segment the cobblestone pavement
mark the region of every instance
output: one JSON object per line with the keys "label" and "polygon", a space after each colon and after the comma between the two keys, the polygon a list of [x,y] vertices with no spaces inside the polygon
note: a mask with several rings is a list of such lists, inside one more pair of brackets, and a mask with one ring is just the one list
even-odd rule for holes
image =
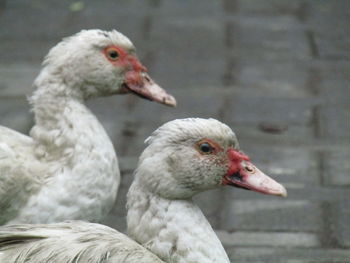
{"label": "cobblestone pavement", "polygon": [[23,132],[28,132],[33,123],[25,96],[31,94],[31,84],[40,68],[40,62],[51,46],[64,37],[86,28],[117,29],[129,36],[135,44],[141,59],[155,79],[178,99],[178,108],[171,109],[130,96],[122,96],[89,101],[89,106],[102,122],[116,146],[123,175],[122,185],[116,206],[104,223],[125,230],[125,196],[137,158],[144,146],[143,141],[155,128],[166,121],[181,117],[214,117],[228,124],[236,131],[243,149],[261,169],[283,183],[290,193],[287,199],[265,196],[238,189],[226,188],[202,194],[196,198],[219,235],[233,262],[278,262],[285,263],[328,262],[341,263],[350,262],[350,146],[350,0],[328,0],[226,0],[220,1],[204,0],[92,1],[0,0],[0,123]]}

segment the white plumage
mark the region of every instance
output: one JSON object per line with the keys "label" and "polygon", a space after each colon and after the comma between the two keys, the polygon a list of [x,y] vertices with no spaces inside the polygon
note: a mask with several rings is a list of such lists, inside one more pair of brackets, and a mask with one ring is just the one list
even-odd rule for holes
{"label": "white plumage", "polygon": [[[71,222],[48,225],[21,225],[0,228],[0,261],[21,263],[39,262],[43,258],[53,258],[52,262],[104,262],[108,263],[127,262],[158,262],[154,259],[149,259],[151,252],[165,262],[180,263],[229,263],[228,257],[215,233],[197,205],[191,199],[196,193],[227,185],[237,185],[267,194],[286,196],[284,187],[262,173],[250,162],[248,157],[239,151],[238,141],[230,128],[214,119],[196,119],[192,118],[172,121],[163,125],[145,141],[149,144],[140,157],[138,167],[135,172],[135,177],[127,196],[127,206],[128,210],[127,221],[129,236],[148,250],[142,250],[134,243],[114,230],[100,225],[80,222]],[[141,258],[124,261],[125,255],[121,253],[126,250],[132,255],[135,248],[135,255],[144,254]],[[88,252],[91,247],[94,257],[88,260]]]}
{"label": "white plumage", "polygon": [[176,101],[152,81],[135,55],[135,49],[129,39],[117,31],[84,30],[73,36],[65,39],[50,50],[43,64],[43,68],[34,83],[35,91],[30,99],[35,117],[35,125],[30,132],[30,137],[4,127],[0,126],[0,224],[21,223],[46,223],[72,219],[81,219],[99,222],[110,210],[115,200],[120,179],[117,157],[112,144],[104,129],[96,118],[83,103],[88,98],[131,92],[155,101],[174,106]]}
{"label": "white plumage", "polygon": [[163,262],[155,255],[144,248],[140,245],[123,234],[108,227],[102,225],[78,221],[59,223],[49,225],[32,225],[8,226],[5,231],[0,233],[0,246],[4,246],[4,251],[0,252],[0,262],[5,263],[25,263],[107,263],[114,263],[118,262],[129,263],[159,263]]}

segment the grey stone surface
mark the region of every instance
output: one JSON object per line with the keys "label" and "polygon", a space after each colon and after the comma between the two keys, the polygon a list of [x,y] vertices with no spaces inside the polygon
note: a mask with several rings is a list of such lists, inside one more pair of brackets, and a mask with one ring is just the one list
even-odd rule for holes
{"label": "grey stone surface", "polygon": [[323,180],[325,184],[334,186],[343,187],[348,187],[350,184],[350,151],[330,151],[332,152],[327,152],[323,155],[325,166],[324,176]]}
{"label": "grey stone surface", "polygon": [[30,112],[30,108],[25,98],[0,98],[0,111],[1,125],[11,128],[24,133],[28,133],[33,123],[33,117]]}
{"label": "grey stone surface", "polygon": [[[221,15],[223,11],[220,2],[214,1],[205,1],[199,2],[195,0],[183,1],[179,1],[166,0],[160,1],[159,8],[161,13],[167,16],[172,16],[182,18],[196,18],[200,17],[204,18],[211,14],[212,17],[216,18]],[[192,19],[195,20],[197,19]]]}
{"label": "grey stone surface", "polygon": [[321,114],[320,118],[323,118],[324,120],[322,123],[324,131],[326,137],[341,139],[350,139],[350,122],[346,121],[350,119],[350,106],[349,104],[342,107],[338,107],[334,105],[328,105],[321,108]]}
{"label": "grey stone surface", "polygon": [[348,200],[343,200],[345,201],[336,202],[332,207],[332,208],[331,212],[334,217],[334,222],[332,222],[332,228],[338,241],[340,246],[349,248],[350,246],[350,227],[349,223],[350,213],[350,201]]}
{"label": "grey stone surface", "polygon": [[251,97],[253,96],[245,97],[241,96],[240,98],[234,100],[229,111],[235,113],[230,119],[235,122],[240,123],[250,123],[273,122],[285,124],[304,126],[308,125],[311,121],[312,115],[312,106],[317,102],[312,99],[274,98],[266,97]]}
{"label": "grey stone surface", "polygon": [[244,247],[243,248],[237,247],[226,247],[227,252],[228,251],[231,262],[240,263],[349,263],[350,250],[336,249],[326,249],[328,250],[318,248],[314,249],[306,248],[308,249],[300,248],[290,249],[286,248],[274,247],[270,247]]}
{"label": "grey stone surface", "polygon": [[[255,58],[255,60],[246,60],[247,56],[243,56],[243,60],[237,63],[238,65],[236,70],[239,70],[239,75],[237,78],[237,84],[247,91],[250,91],[250,96],[265,96],[281,98],[285,97],[292,98],[303,98],[311,96],[312,91],[305,87],[307,80],[309,77],[309,64],[299,61],[295,61],[291,62],[290,60],[285,61],[281,60],[270,61],[265,59],[261,59],[254,55],[251,56]],[[286,52],[280,52],[284,54]],[[279,55],[277,58],[281,58]]]}
{"label": "grey stone surface", "polygon": [[239,0],[239,6],[242,13],[248,15],[286,15],[284,16],[292,15],[298,11],[302,2],[300,1],[277,0],[272,0],[264,3],[258,0]]}
{"label": "grey stone surface", "polygon": [[[307,200],[273,200],[270,198],[259,198],[262,200],[238,200],[231,202],[231,206],[225,208],[222,212],[221,222],[221,228],[229,231],[246,230],[254,230],[258,229],[266,231],[320,231],[322,218],[320,208],[318,204]],[[230,200],[234,200],[234,195],[240,193],[231,193],[224,199],[228,203]]]}
{"label": "grey stone surface", "polygon": [[[154,73],[161,83],[166,83],[171,88],[178,90],[185,90],[193,86],[197,87],[214,85],[219,86],[222,81],[222,76],[225,69],[225,61],[223,58],[224,52],[223,37],[223,27],[221,22],[214,18],[202,17],[195,19],[188,17],[180,19],[177,17],[170,16],[162,19],[161,23],[157,23],[156,17],[150,37],[154,42],[151,49],[156,51],[157,62],[154,67]],[[167,63],[172,60],[174,63]],[[175,50],[180,50],[175,54]]]}
{"label": "grey stone surface", "polygon": [[33,91],[32,84],[35,78],[39,72],[40,68],[39,64],[18,62],[20,63],[6,64],[0,65],[0,77],[1,81],[0,86],[1,97],[20,97],[24,98],[25,96],[29,96]]}
{"label": "grey stone surface", "polygon": [[78,1],[2,0],[0,7],[0,124],[27,133],[34,122],[25,97],[32,92],[32,83],[48,50],[62,38],[86,28],[117,29],[129,36],[137,48],[139,57],[149,70],[151,76],[178,99],[178,108],[172,109],[129,95],[92,100],[87,103],[106,129],[116,148],[123,177],[116,204],[104,223],[122,231],[126,229],[125,214],[126,192],[132,180],[132,172],[144,147],[143,141],[155,129],[164,122],[177,118],[192,117],[213,117],[223,121],[233,128],[240,140],[241,147],[259,168],[286,186],[289,194],[287,199],[260,195],[253,192],[227,187],[199,194],[195,199],[222,240],[232,262],[258,263],[331,263],[350,263],[349,201],[350,191],[349,167],[350,137],[350,54],[349,43],[350,2],[346,0],[295,0],[225,0],[221,1],[199,0],[182,1],[164,0]]}
{"label": "grey stone surface", "polygon": [[[237,24],[235,28],[237,37],[234,41],[239,49],[239,58],[244,59],[256,60],[275,61],[304,60],[310,58],[310,53],[307,42],[305,40],[305,27],[297,21],[294,17],[288,16],[244,16],[237,19]],[[238,50],[232,50],[235,55]]]}
{"label": "grey stone surface", "polygon": [[242,232],[244,231],[230,233],[226,231],[216,231],[217,234],[222,242],[224,246],[265,246],[288,247],[302,247],[307,248],[320,246],[320,242],[317,234],[311,233],[282,232]]}
{"label": "grey stone surface", "polygon": [[349,9],[347,8],[348,2],[343,0],[339,0],[336,5],[329,4],[329,1],[320,1],[317,3],[314,1],[309,1],[310,8],[307,23],[312,29],[312,33],[315,39],[318,56],[323,59],[332,60],[349,60],[350,54],[348,47],[350,39],[349,36],[350,30],[347,25],[350,23]]}

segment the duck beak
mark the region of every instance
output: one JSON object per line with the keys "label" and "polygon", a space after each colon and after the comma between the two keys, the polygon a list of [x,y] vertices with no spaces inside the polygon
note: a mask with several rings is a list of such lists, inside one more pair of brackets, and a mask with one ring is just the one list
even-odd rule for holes
{"label": "duck beak", "polygon": [[140,97],[163,104],[168,106],[175,107],[176,105],[176,101],[174,97],[168,93],[152,80],[150,76],[145,72],[130,71],[125,74],[125,80],[123,84],[123,88],[132,93]]}
{"label": "duck beak", "polygon": [[278,196],[287,197],[287,192],[285,188],[280,184],[262,172],[254,165],[250,162],[249,157],[233,149],[229,149],[228,154],[230,161],[230,165],[229,169],[227,173],[223,178],[222,184],[229,185],[245,189],[254,191],[265,194]]}

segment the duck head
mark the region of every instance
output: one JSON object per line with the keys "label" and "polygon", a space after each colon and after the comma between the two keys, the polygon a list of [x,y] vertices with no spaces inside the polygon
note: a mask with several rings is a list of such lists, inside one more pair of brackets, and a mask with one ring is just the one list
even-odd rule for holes
{"label": "duck head", "polygon": [[51,76],[58,76],[68,88],[72,94],[76,93],[84,99],[101,96],[106,96],[117,94],[133,93],[143,98],[170,106],[176,106],[176,100],[153,81],[147,72],[147,68],[143,66],[137,57],[134,45],[127,37],[115,30],[111,31],[93,30],[84,30],[72,36],[67,38],[51,49],[43,64],[46,70],[43,75],[49,72]]}
{"label": "duck head", "polygon": [[[180,119],[169,122],[157,129],[146,141],[148,146],[141,156],[137,174],[140,178],[145,186],[151,191],[166,198],[173,199],[178,199],[189,198],[199,192],[223,186],[232,186],[246,189],[269,195],[286,196],[287,194],[286,189],[280,184],[260,171],[250,160],[248,156],[241,151],[236,137],[233,131],[226,125],[214,119],[188,118],[190,119]],[[151,171],[158,171],[159,174],[143,172],[148,170]]]}

